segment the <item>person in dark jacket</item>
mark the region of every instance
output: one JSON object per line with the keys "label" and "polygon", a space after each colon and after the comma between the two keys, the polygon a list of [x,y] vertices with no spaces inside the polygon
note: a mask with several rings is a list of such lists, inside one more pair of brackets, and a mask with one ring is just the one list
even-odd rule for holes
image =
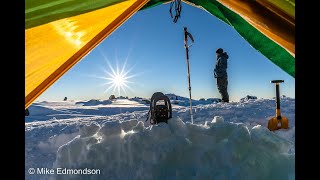
{"label": "person in dark jacket", "polygon": [[222,102],[229,102],[229,95],[227,89],[228,84],[227,65],[227,61],[229,57],[227,53],[222,50],[224,49],[220,48],[216,50],[216,56],[217,58],[214,70],[214,76],[216,79],[217,86],[220,94],[221,94],[222,98]]}

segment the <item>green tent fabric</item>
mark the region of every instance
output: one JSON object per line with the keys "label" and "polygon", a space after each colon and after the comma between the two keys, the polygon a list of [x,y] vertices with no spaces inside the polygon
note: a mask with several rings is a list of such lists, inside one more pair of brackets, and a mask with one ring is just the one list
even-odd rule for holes
{"label": "green tent fabric", "polygon": [[293,77],[295,77],[295,58],[290,54],[283,48],[271,40],[251,25],[237,14],[232,11],[219,3],[214,1],[189,0],[194,3],[201,6],[205,9],[212,14],[225,22],[234,28],[248,43],[271,61]]}
{"label": "green tent fabric", "polygon": [[125,1],[125,0],[81,0],[82,1],[76,0],[25,0],[25,29],[31,28],[37,26],[57,20],[81,14],[95,10]]}

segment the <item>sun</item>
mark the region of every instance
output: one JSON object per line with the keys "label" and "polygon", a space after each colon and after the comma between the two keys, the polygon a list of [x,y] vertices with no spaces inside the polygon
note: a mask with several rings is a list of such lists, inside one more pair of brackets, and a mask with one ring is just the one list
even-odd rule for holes
{"label": "sun", "polygon": [[[128,90],[132,93],[134,93],[133,89],[128,85],[133,84],[134,84],[133,80],[132,78],[139,75],[143,74],[143,72],[139,71],[138,73],[132,74],[132,71],[135,66],[127,67],[127,60],[128,62],[130,51],[127,56],[124,60],[122,66],[119,66],[119,62],[117,57],[115,60],[110,61],[101,49],[99,49],[101,54],[103,57],[103,59],[107,66],[100,66],[102,69],[104,74],[99,76],[91,75],[93,77],[104,80],[102,81],[104,82],[98,86],[104,86],[105,88],[104,93],[108,94],[112,93],[112,95],[119,96],[128,96],[127,90]],[[110,62],[114,63],[113,64],[112,66]]]}
{"label": "sun", "polygon": [[126,78],[126,77],[120,74],[116,74],[118,75],[114,76],[112,80],[113,84],[117,85],[115,86],[121,86],[119,87],[126,85],[126,81],[127,83]]}
{"label": "sun", "polygon": [[129,71],[125,71],[125,64],[120,72],[118,66],[116,70],[116,72],[109,63],[109,66],[111,70],[112,73],[106,71],[107,77],[104,78],[108,81],[105,83],[108,87],[105,92],[110,91],[108,90],[113,89],[112,93],[115,94],[115,91],[117,91],[119,96],[121,95],[121,92],[124,92],[124,95],[126,95],[126,88],[129,89],[131,88],[127,85],[130,83],[133,83],[127,79],[129,79],[133,76],[128,76]]}
{"label": "sun", "polygon": [[137,75],[138,74],[129,75],[129,74],[133,68],[134,67],[132,67],[127,70],[126,69],[127,59],[121,68],[119,68],[117,60],[116,67],[113,67],[107,59],[106,61],[107,63],[109,68],[105,69],[103,67],[104,75],[102,76],[97,77],[104,80],[104,81],[102,85],[107,87],[106,88],[104,92],[105,93],[110,93],[111,89],[113,95],[122,96],[127,96],[127,90],[133,91],[131,87],[128,85],[133,83],[133,82],[129,80]]}

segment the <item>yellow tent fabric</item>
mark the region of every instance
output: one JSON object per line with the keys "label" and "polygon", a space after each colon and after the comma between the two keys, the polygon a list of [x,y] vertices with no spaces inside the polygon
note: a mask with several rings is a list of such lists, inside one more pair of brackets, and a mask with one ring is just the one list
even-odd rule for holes
{"label": "yellow tent fabric", "polygon": [[25,101],[25,108],[28,108],[33,101],[51,85],[74,65],[84,56],[125,21],[148,2],[148,0],[128,0],[100,9],[83,14],[58,20],[45,24],[26,29],[25,32]]}

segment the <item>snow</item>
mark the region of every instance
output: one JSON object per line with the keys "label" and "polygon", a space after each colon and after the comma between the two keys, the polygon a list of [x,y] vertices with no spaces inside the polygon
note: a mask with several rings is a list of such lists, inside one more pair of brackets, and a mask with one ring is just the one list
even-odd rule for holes
{"label": "snow", "polygon": [[[75,101],[47,102],[36,102],[29,107],[30,115],[26,117],[25,130],[26,140],[25,159],[26,179],[295,179],[295,99],[287,97],[281,99],[281,113],[289,119],[289,129],[272,132],[265,128],[269,118],[275,116],[275,99],[250,99],[239,102],[224,103],[198,104],[193,106],[194,125],[190,123],[189,100],[183,97],[177,100],[186,102],[179,104],[173,104],[173,118],[169,119],[168,124],[164,123],[152,125],[145,121],[150,106],[139,99],[141,98],[131,99]],[[60,168],[75,169],[98,169],[100,174],[83,175],[37,174],[30,175],[27,170],[31,168],[47,168],[56,170]]]}
{"label": "snow", "polygon": [[248,95],[245,97],[240,99],[240,102],[249,101],[247,100],[253,99],[257,99],[257,97],[255,96]]}

